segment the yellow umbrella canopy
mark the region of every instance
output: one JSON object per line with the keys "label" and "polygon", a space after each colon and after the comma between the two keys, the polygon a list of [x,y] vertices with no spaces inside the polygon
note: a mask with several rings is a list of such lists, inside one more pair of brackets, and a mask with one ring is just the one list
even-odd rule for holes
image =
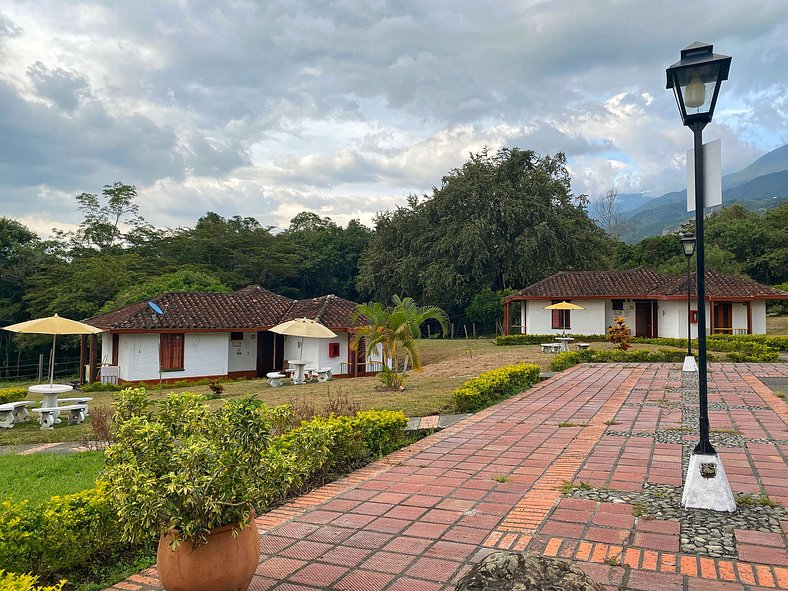
{"label": "yellow umbrella canopy", "polygon": [[4,327],[3,330],[28,334],[49,334],[53,335],[52,349],[50,359],[50,384],[53,384],[54,372],[54,363],[55,341],[57,335],[70,335],[97,334],[103,332],[103,329],[98,328],[76,321],[61,317],[56,314],[53,316],[31,320]]}
{"label": "yellow umbrella canopy", "polygon": [[103,329],[98,328],[76,321],[61,317],[56,314],[53,316],[31,320],[4,327],[4,330],[21,333],[38,334],[67,335],[92,334],[97,334],[103,332]]}
{"label": "yellow umbrella canopy", "polygon": [[563,301],[558,303],[550,305],[545,307],[545,309],[552,310],[583,310],[583,307],[566,301]]}
{"label": "yellow umbrella canopy", "polygon": [[270,331],[283,335],[300,337],[299,356],[301,360],[303,353],[303,340],[305,337],[310,338],[332,338],[337,336],[335,333],[323,325],[313,320],[306,318],[299,318],[281,323],[271,328]]}
{"label": "yellow umbrella canopy", "polygon": [[284,322],[273,327],[269,330],[276,333],[291,336],[314,338],[332,338],[337,336],[335,333],[323,325],[313,320],[306,318],[298,318],[296,319]]}

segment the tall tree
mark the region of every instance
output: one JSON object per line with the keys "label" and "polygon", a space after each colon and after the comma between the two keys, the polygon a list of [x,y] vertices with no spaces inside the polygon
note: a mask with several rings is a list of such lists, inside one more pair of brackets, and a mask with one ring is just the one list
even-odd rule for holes
{"label": "tall tree", "polygon": [[75,233],[63,233],[59,236],[70,241],[74,250],[87,249],[103,251],[122,246],[127,235],[136,232],[149,232],[151,228],[139,213],[139,206],[135,201],[137,197],[136,187],[116,181],[111,185],[104,185],[100,198],[97,194],[83,193],[77,196],[78,208],[85,217]]}
{"label": "tall tree", "polygon": [[357,220],[351,220],[346,228],[342,228],[327,217],[321,218],[313,212],[301,212],[292,219],[289,227],[280,237],[287,241],[298,251],[300,259],[298,281],[302,297],[313,297],[331,293],[352,300],[358,297],[355,287],[355,281],[358,271],[358,263],[371,237],[372,232]]}
{"label": "tall tree", "polygon": [[604,268],[610,264],[611,246],[603,231],[594,224],[587,215],[585,198],[573,199],[564,155],[540,156],[532,151],[513,148],[491,154],[486,150],[472,155],[462,168],[451,171],[428,199],[409,198],[408,206],[376,217],[376,234],[362,260],[359,277],[359,289],[379,300],[387,299],[394,293],[406,291],[459,315],[470,302],[472,296],[485,287],[498,291],[508,288],[520,288],[558,271]]}

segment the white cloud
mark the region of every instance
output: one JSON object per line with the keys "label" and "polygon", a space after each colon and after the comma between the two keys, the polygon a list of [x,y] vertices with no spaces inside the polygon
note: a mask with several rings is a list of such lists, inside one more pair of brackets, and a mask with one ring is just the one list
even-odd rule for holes
{"label": "white cloud", "polygon": [[[118,180],[137,185],[144,217],[157,226],[193,225],[208,209],[224,215],[255,216],[264,224],[288,225],[289,217],[307,208],[341,222],[356,217],[371,221],[376,211],[403,203],[408,193],[429,193],[442,177],[482,147],[519,146],[544,154],[567,153],[575,192],[595,196],[616,185],[620,192],[660,193],[683,187],[683,157],[692,135],[682,128],[670,93],[665,90],[664,69],[678,58],[680,49],[695,40],[714,42],[716,51],[734,56],[730,81],[724,84],[717,116],[706,134],[723,138],[723,165],[729,173],[788,140],[788,61],[788,4],[773,0],[696,2],[628,0],[502,1],[491,4],[469,0],[428,2],[275,0],[264,2],[151,0],[110,4],[88,0],[64,3],[56,0],[10,0],[0,14],[0,184],[0,206],[10,215],[46,226],[46,218],[73,225],[81,220],[72,196]],[[61,196],[55,204],[45,199],[47,193]]]}

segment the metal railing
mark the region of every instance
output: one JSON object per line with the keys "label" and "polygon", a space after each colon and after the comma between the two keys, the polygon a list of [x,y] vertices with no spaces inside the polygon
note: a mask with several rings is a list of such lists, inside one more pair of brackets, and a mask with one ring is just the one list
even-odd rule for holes
{"label": "metal railing", "polygon": [[[42,354],[37,359],[33,358],[23,359],[19,358],[15,361],[9,360],[0,365],[0,381],[35,381],[39,382],[48,381],[49,371],[50,373],[49,357]],[[79,372],[79,357],[67,358],[59,357],[55,359],[54,376],[58,380],[77,379]]]}
{"label": "metal railing", "polygon": [[741,335],[745,335],[749,333],[746,328],[721,327],[714,327],[713,334],[722,334]]}

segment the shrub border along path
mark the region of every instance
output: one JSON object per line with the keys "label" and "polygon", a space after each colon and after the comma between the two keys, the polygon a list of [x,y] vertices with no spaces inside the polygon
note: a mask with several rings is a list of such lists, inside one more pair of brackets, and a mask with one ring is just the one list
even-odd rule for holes
{"label": "shrub border along path", "polygon": [[[788,588],[788,554],[785,534],[736,530],[737,559],[720,559],[678,552],[677,523],[639,518],[634,505],[563,497],[560,489],[565,480],[586,479],[595,485],[632,490],[648,483],[674,485],[681,480],[681,444],[661,443],[655,438],[622,436],[621,431],[663,430],[681,423],[681,407],[674,405],[676,364],[588,364],[575,367],[524,392],[257,519],[264,555],[251,589],[409,591],[449,591],[468,567],[495,549],[529,550],[572,560],[608,589],[647,591],[662,589],[741,591]],[[788,377],[788,365],[713,364],[710,402],[728,410],[712,412],[712,427],[724,420],[747,436],[773,440],[747,449],[719,449],[735,490],[761,490],[772,499],[788,505],[788,487],[783,477],[788,447],[781,441],[788,422],[785,405],[757,377]],[[112,591],[160,590],[154,568],[113,586]]]}

